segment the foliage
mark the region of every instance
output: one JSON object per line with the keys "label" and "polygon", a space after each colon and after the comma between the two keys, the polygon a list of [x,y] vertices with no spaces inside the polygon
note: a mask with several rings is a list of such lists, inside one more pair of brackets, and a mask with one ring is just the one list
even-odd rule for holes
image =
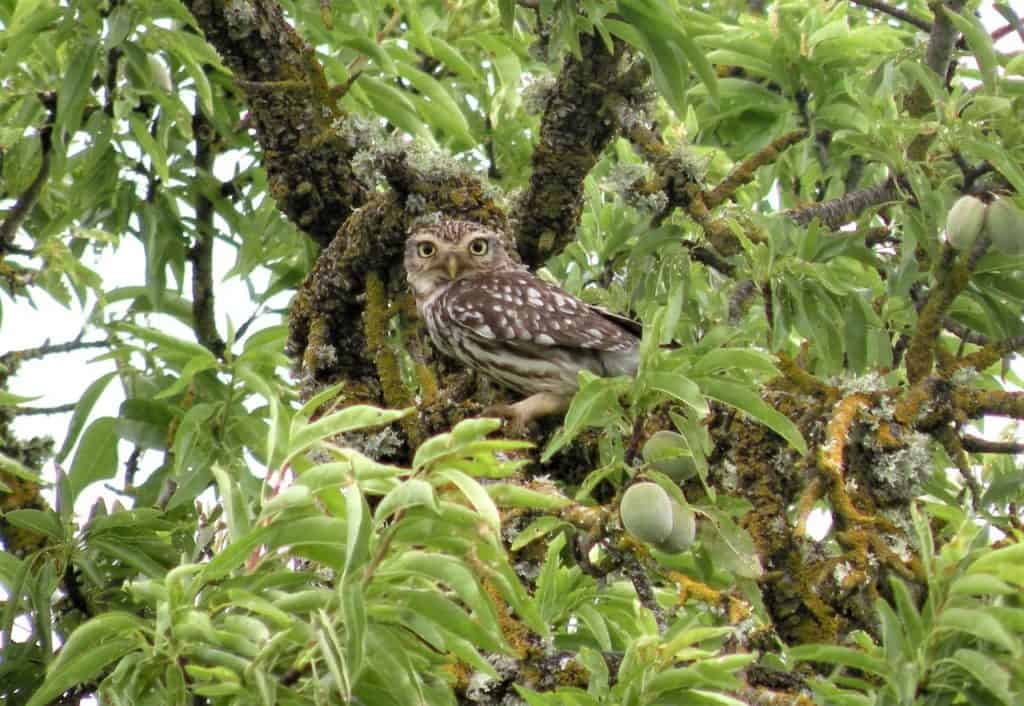
{"label": "foliage", "polygon": [[[941,236],[949,208],[964,194],[1024,206],[1024,59],[1008,42],[1024,28],[1007,4],[909,1],[901,11],[882,3],[606,0],[333,2],[252,0],[0,0],[0,285],[10,312],[48,297],[87,316],[80,338],[0,355],[0,693],[5,703],[220,704],[896,704],[1019,703],[1024,699],[1020,451],[1015,424],[1024,411],[1013,355],[1024,346],[1022,260],[979,238],[961,253]],[[413,221],[439,212],[507,222],[526,260],[577,297],[643,321],[642,364],[635,379],[585,376],[566,416],[514,440],[478,413],[487,394],[430,353],[402,295],[401,236]],[[19,365],[38,358],[60,375],[60,353],[93,348],[108,371],[83,384],[56,441],[18,439],[18,416],[42,412],[17,390]],[[697,542],[679,554],[656,551],[623,532],[617,509],[623,488],[642,477],[698,517]],[[107,286],[96,256],[119,263],[135,245],[143,252],[135,285]],[[225,281],[238,280],[250,297],[230,306],[221,294]],[[101,397],[116,387],[120,408],[103,411]],[[1014,420],[995,441],[992,414]],[[293,298],[287,320],[275,306],[281,292]]]}

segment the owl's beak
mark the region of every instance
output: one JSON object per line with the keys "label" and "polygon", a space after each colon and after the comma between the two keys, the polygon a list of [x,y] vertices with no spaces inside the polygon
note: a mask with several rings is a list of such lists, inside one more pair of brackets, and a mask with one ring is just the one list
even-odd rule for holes
{"label": "owl's beak", "polygon": [[445,263],[447,272],[449,275],[450,279],[454,280],[458,274],[459,268],[459,262],[457,256],[453,254],[448,257]]}

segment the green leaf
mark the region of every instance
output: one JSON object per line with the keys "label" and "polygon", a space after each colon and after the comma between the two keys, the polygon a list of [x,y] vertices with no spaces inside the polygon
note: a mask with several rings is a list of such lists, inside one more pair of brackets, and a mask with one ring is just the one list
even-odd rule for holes
{"label": "green leaf", "polygon": [[511,551],[515,552],[531,542],[562,527],[569,528],[573,526],[560,518],[545,515],[537,518],[521,531],[516,536],[510,547]]}
{"label": "green leaf", "polygon": [[117,373],[113,372],[104,375],[92,382],[82,395],[74,411],[63,444],[54,459],[61,464],[74,446],[95,404],[109,383]]}
{"label": "green leaf", "polygon": [[454,469],[445,469],[432,476],[432,480],[436,479],[454,484],[470,502],[487,524],[497,536],[501,528],[501,522],[498,510],[494,502],[483,486],[467,474]]}
{"label": "green leaf", "polygon": [[476,140],[471,133],[469,125],[460,107],[448,92],[445,87],[431,76],[408,64],[401,62],[397,64],[399,74],[411,83],[413,87],[429,100],[420,102],[420,114],[430,119],[430,122],[455,139],[460,149],[466,149],[476,144]]}
{"label": "green leaf", "polygon": [[576,608],[576,612],[580,619],[594,637],[601,650],[608,652],[612,650],[611,637],[606,623],[603,617],[597,609],[589,603],[581,603]]}
{"label": "green leaf", "polygon": [[8,511],[3,514],[3,519],[16,527],[28,529],[61,542],[65,540],[65,530],[59,518],[55,512],[25,508]]}
{"label": "green leaf", "polygon": [[781,436],[802,454],[807,454],[807,445],[797,427],[786,417],[765,403],[751,388],[736,382],[718,378],[701,378],[696,380],[705,395],[740,409]]}
{"label": "green leaf", "polygon": [[349,577],[366,563],[369,553],[369,543],[372,529],[370,511],[365,499],[358,486],[353,484],[344,489],[346,524],[346,558],[342,576]]}
{"label": "green leaf", "polygon": [[802,645],[788,649],[787,656],[796,662],[815,661],[850,667],[881,677],[887,677],[890,668],[884,661],[866,654],[862,651],[847,647],[834,645],[813,644],[811,645]]}
{"label": "green leaf", "polygon": [[607,426],[610,422],[621,418],[622,410],[617,398],[628,389],[630,382],[627,378],[610,378],[598,377],[582,371],[580,377],[581,384],[565,416],[563,427],[551,440],[541,456],[541,462],[545,463],[585,428],[592,425]]}
{"label": "green leaf", "polygon": [[362,93],[373,111],[384,117],[396,126],[411,135],[432,142],[432,138],[417,114],[415,107],[403,93],[395,88],[370,76],[363,74],[353,86],[350,92],[354,94]]}
{"label": "green leaf", "polygon": [[95,38],[87,36],[83,38],[82,44],[68,61],[63,80],[57,94],[57,115],[54,127],[54,132],[58,139],[62,144],[64,133],[73,134],[79,129],[85,104],[89,96],[99,53],[99,43]]}
{"label": "green leaf", "polygon": [[130,130],[143,154],[148,156],[158,178],[165,183],[170,180],[167,152],[163,148],[150,133],[144,118],[137,114],[133,113],[128,118]]}
{"label": "green leaf", "polygon": [[84,488],[94,482],[112,478],[116,475],[118,437],[116,431],[117,419],[110,417],[101,417],[96,420],[85,430],[74,457],[68,478],[72,499],[76,498]]}
{"label": "green leaf", "polygon": [[77,685],[90,682],[101,673],[104,668],[118,660],[128,653],[141,647],[137,640],[113,636],[101,644],[93,644],[90,649],[61,664],[61,668],[49,671],[42,685],[26,703],[26,706],[45,706],[51,703],[67,690]]}
{"label": "green leaf", "polygon": [[984,553],[967,568],[967,575],[988,574],[1024,587],[1024,543],[1012,544]]}
{"label": "green leaf", "polygon": [[997,698],[1002,705],[1011,706],[1016,703],[1011,684],[1011,678],[1006,669],[990,656],[976,650],[962,648],[957,650],[949,660],[969,674],[979,685]]}
{"label": "green leaf", "polygon": [[386,410],[367,405],[354,405],[320,418],[314,422],[303,425],[298,417],[293,421],[290,437],[289,459],[307,450],[316,444],[330,437],[353,431],[389,424],[410,414],[413,409],[397,410]]}
{"label": "green leaf", "polygon": [[379,503],[374,512],[374,522],[379,525],[395,512],[416,506],[425,506],[437,515],[440,511],[433,487],[426,481],[416,478],[411,478],[390,491]]}
{"label": "green leaf", "polygon": [[558,510],[572,505],[574,501],[561,495],[539,491],[509,483],[493,483],[485,486],[488,493],[498,506],[505,507],[515,507],[547,511]]}
{"label": "green leaf", "polygon": [[1004,625],[992,615],[982,609],[957,608],[953,607],[945,610],[941,613],[937,622],[937,627],[961,632],[972,635],[1007,650],[1016,657],[1022,653],[1022,644],[1019,638],[1006,629]]}
{"label": "green leaf", "polygon": [[963,35],[974,54],[981,72],[983,83],[989,93],[996,93],[998,89],[998,81],[999,63],[990,34],[976,17],[970,11],[966,16],[943,8],[942,11]]}
{"label": "green leaf", "polygon": [[709,410],[707,402],[698,385],[687,377],[679,373],[669,372],[652,371],[642,375],[642,380],[649,386],[690,407],[702,418],[707,415]]}

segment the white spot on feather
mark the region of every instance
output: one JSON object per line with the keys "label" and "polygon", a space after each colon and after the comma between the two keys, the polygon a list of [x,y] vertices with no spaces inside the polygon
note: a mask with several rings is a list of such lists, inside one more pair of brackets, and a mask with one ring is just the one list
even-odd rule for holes
{"label": "white spot on feather", "polygon": [[541,333],[534,338],[535,342],[544,345],[554,345],[554,339],[549,335],[545,333]]}

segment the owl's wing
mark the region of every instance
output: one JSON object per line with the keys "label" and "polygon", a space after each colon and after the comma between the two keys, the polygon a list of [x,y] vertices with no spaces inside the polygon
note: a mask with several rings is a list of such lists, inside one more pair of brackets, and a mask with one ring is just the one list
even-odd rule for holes
{"label": "owl's wing", "polygon": [[541,346],[590,349],[597,351],[631,351],[636,349],[639,339],[623,326],[608,317],[607,313],[580,300],[524,271],[488,273],[457,281],[446,294],[448,315],[463,331],[480,339],[528,343]]}

